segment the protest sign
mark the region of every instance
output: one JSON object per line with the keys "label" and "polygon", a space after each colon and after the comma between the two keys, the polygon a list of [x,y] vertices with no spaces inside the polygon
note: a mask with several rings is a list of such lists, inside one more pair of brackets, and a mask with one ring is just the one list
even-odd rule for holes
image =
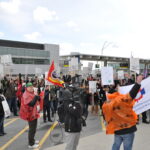
{"label": "protest sign", "polygon": [[[150,77],[146,79],[141,82],[141,87],[135,99],[135,104],[133,108],[136,113],[139,114],[150,109]],[[131,86],[124,86],[119,88],[119,91],[121,94],[125,94],[129,93],[129,92],[133,86],[134,85],[129,85]]]}
{"label": "protest sign", "polygon": [[6,99],[2,94],[1,96],[3,97],[4,101],[2,101],[2,105],[4,110],[5,116],[5,117],[9,117],[11,114],[9,106]]}
{"label": "protest sign", "polygon": [[114,84],[113,73],[113,68],[111,67],[102,67],[101,70],[101,75],[102,85],[113,85]]}
{"label": "protest sign", "polygon": [[89,92],[93,94],[96,92],[96,85],[97,81],[89,81]]}
{"label": "protest sign", "polygon": [[135,72],[139,74],[140,69],[140,65],[139,60],[138,58],[130,58],[130,70]]}
{"label": "protest sign", "polygon": [[122,70],[118,71],[118,79],[122,79],[120,80],[124,79],[124,72],[125,71]]}

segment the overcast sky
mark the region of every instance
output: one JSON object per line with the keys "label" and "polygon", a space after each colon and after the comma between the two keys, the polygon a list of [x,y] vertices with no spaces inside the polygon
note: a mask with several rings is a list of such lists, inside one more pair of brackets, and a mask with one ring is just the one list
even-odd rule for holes
{"label": "overcast sky", "polygon": [[71,52],[77,52],[91,54],[101,54],[101,50],[105,42],[106,43],[104,47],[103,55],[130,57],[131,55],[131,50],[134,57],[145,58],[150,58],[150,10],[149,8],[150,4],[150,0],[0,0],[0,39],[17,40],[22,41],[33,42],[59,44],[60,46],[60,54],[63,55],[68,54]]}

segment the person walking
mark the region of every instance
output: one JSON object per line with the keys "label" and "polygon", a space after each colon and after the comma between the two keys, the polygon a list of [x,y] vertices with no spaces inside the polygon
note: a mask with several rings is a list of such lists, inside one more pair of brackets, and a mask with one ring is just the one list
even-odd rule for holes
{"label": "person walking", "polygon": [[141,82],[143,77],[142,75],[139,75],[137,78],[136,82],[133,87],[128,94],[124,95],[123,95],[118,92],[113,93],[111,94],[107,94],[107,100],[103,105],[102,107],[105,120],[107,124],[106,127],[106,134],[114,134],[114,142],[112,148],[112,150],[120,150],[120,147],[123,142],[124,150],[132,150],[133,143],[135,134],[136,129],[137,130],[136,126],[137,120],[137,116],[135,112],[133,110],[134,102],[135,104],[134,99],[136,96],[141,86]]}
{"label": "person walking", "polygon": [[34,138],[36,133],[37,124],[37,120],[39,117],[39,113],[37,108],[38,106],[38,101],[40,101],[40,96],[39,98],[38,93],[36,94],[34,94],[34,89],[32,83],[31,84],[30,82],[26,84],[26,89],[24,93],[23,94],[21,102],[20,115],[21,119],[25,120],[27,121],[29,126],[28,137],[29,146],[28,147],[32,149],[34,148],[38,148],[39,147],[38,143],[40,142],[38,140],[37,142]]}

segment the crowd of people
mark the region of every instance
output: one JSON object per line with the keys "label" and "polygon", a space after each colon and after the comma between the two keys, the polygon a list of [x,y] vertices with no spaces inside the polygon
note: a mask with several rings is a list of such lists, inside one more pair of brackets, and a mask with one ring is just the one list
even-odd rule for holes
{"label": "crowd of people", "polygon": [[[65,127],[67,142],[66,150],[76,150],[79,141],[80,135],[81,129],[82,131],[82,126],[86,126],[86,121],[88,114],[89,109],[88,109],[91,104],[91,113],[94,115],[98,115],[99,109],[103,109],[102,114],[107,123],[110,124],[110,121],[116,122],[111,120],[115,116],[109,117],[111,116],[108,112],[110,100],[115,97],[107,97],[106,93],[112,94],[117,92],[117,86],[129,85],[136,83],[140,84],[141,78],[136,81],[134,75],[130,79],[118,80],[114,80],[114,85],[108,86],[102,86],[100,78],[94,78],[90,75],[86,80],[82,78],[80,81],[80,76],[77,75],[73,77],[69,75],[63,76],[64,83],[64,87],[54,86],[45,85],[45,79],[38,79],[38,77],[23,79],[20,74],[17,78],[10,78],[6,77],[1,81],[0,96],[0,136],[4,136],[6,134],[4,131],[4,112],[2,104],[3,98],[2,94],[5,96],[11,111],[14,116],[20,115],[20,117],[28,122],[29,128],[28,138],[29,148],[37,148],[39,141],[34,139],[36,131],[37,125],[37,120],[39,117],[39,112],[43,110],[43,122],[46,123],[47,121],[52,122],[52,118],[55,113],[58,113],[59,118],[61,122],[65,124]],[[115,139],[112,150],[119,150],[120,145],[123,141],[125,146],[127,145],[124,141],[124,135],[132,133],[132,139],[129,135],[130,142],[125,150],[131,150],[134,137],[134,132],[136,131],[136,127],[137,119],[133,118],[132,117],[129,127],[130,129],[119,128],[116,126],[113,132],[112,130],[112,126],[108,127],[107,133],[112,132],[115,134]],[[93,93],[93,94],[89,92],[88,81],[97,81],[97,92]],[[130,92],[130,98],[126,95],[126,99],[134,99],[138,91],[140,86],[136,85]],[[148,123],[145,111],[142,115],[143,123]],[[114,96],[119,97],[118,94]],[[129,128],[126,125],[125,128]],[[133,115],[131,111],[131,115]],[[135,123],[131,123],[132,121]],[[124,123],[127,124],[127,122]]]}

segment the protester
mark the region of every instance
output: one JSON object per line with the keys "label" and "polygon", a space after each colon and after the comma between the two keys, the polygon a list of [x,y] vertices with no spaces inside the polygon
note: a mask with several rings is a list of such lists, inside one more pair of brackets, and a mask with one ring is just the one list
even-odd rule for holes
{"label": "protester", "polygon": [[79,142],[80,134],[82,126],[82,109],[79,101],[77,102],[74,101],[72,95],[73,95],[71,91],[69,89],[65,89],[63,92],[64,103],[65,117],[65,124],[66,140],[67,144],[65,150],[76,150]]}
{"label": "protester", "polygon": [[51,122],[52,122],[50,114],[50,96],[49,85],[47,85],[45,91],[44,97],[43,110],[43,121],[46,122],[47,120],[48,117],[48,121]]}
{"label": "protester", "polygon": [[18,116],[17,110],[17,106],[16,93],[16,86],[13,79],[12,79],[8,82],[7,86],[5,96],[9,105],[10,109],[14,114],[14,116]]}
{"label": "protester", "polygon": [[4,131],[4,121],[5,115],[2,103],[3,100],[4,102],[4,99],[2,95],[2,89],[0,89],[0,136],[4,136],[6,133]]}
{"label": "protester", "polygon": [[107,123],[106,130],[106,134],[115,134],[114,139],[114,143],[112,147],[112,150],[119,150],[122,143],[123,143],[124,149],[125,150],[132,150],[132,147],[134,139],[134,133],[137,129],[136,126],[137,120],[137,116],[133,110],[134,101],[133,100],[136,96],[141,86],[141,83],[143,76],[139,75],[141,76],[138,76],[135,84],[129,93],[125,95],[123,95],[117,92],[111,94],[107,94],[107,100],[103,105],[103,112]]}
{"label": "protester", "polygon": [[36,130],[37,126],[37,119],[39,118],[39,114],[37,109],[38,103],[38,102],[40,99],[39,95],[38,97],[38,92],[35,96],[34,91],[34,89],[32,83],[31,84],[30,82],[26,84],[26,91],[23,93],[20,112],[20,117],[24,120],[28,121],[29,126],[28,139],[29,144],[29,148],[38,148],[39,144],[38,146],[39,141],[35,141],[34,137],[35,137]]}

